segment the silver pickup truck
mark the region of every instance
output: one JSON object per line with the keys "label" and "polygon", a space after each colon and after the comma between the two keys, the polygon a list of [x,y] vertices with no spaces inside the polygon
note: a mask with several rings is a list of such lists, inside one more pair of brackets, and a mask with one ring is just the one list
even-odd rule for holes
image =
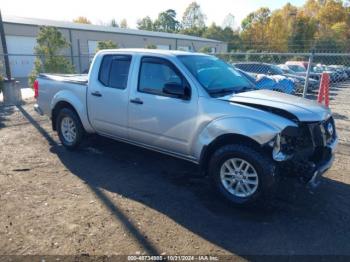
{"label": "silver pickup truck", "polygon": [[99,51],[94,58],[88,75],[39,75],[34,85],[37,101],[35,108],[38,113],[48,115],[52,120],[52,128],[56,130],[63,145],[69,149],[76,149],[86,134],[93,133],[136,145],[184,159],[200,165],[203,174],[208,175],[219,193],[234,204],[243,205],[268,195],[280,175],[292,174],[314,187],[318,182],[318,177],[331,167],[337,142],[335,126],[330,110],[312,101],[281,93],[265,90],[258,90],[247,78],[223,61],[213,56],[186,52],[136,49],[119,49]]}

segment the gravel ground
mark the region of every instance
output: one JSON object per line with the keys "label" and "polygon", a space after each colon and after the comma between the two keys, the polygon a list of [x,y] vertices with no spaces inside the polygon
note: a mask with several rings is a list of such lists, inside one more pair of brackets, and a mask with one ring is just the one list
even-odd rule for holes
{"label": "gravel ground", "polygon": [[111,255],[130,254],[230,255],[239,259],[253,259],[255,255],[350,255],[350,84],[332,90],[331,106],[334,112],[340,139],[335,164],[322,180],[321,186],[314,192],[309,192],[301,185],[287,183],[274,199],[260,206],[248,209],[237,209],[224,202],[211,191],[207,180],[199,177],[197,168],[192,164],[132,146],[96,136],[89,138],[80,150],[75,152],[66,151],[60,144],[56,134],[51,130],[50,121],[45,117],[38,116],[33,110],[33,101],[27,101],[25,105],[17,107],[0,107],[0,255]]}

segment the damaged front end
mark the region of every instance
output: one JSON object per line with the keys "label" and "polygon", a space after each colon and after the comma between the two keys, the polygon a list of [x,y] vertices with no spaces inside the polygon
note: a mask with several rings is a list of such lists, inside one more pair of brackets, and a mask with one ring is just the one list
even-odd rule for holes
{"label": "damaged front end", "polygon": [[334,157],[334,151],[338,141],[335,126],[334,119],[331,117],[321,122],[299,122],[298,127],[287,127],[272,140],[269,145],[272,150],[272,157],[278,164],[281,175],[285,175],[287,176],[292,174],[297,176],[303,181],[307,183],[312,187],[316,187],[319,183],[318,178],[331,167]]}

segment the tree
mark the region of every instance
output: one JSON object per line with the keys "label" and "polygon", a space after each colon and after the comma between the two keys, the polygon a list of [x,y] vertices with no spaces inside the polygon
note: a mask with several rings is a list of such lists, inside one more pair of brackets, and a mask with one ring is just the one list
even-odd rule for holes
{"label": "tree", "polygon": [[128,24],[126,19],[122,19],[120,22],[120,28],[124,28],[124,29],[128,28]]}
{"label": "tree", "polygon": [[245,44],[247,48],[252,48],[257,50],[261,50],[266,49],[267,45],[267,29],[271,15],[270,8],[262,7],[256,11],[251,13],[243,20],[241,25],[242,29],[241,37]]}
{"label": "tree", "polygon": [[324,5],[323,4],[318,12],[318,16],[317,16],[321,26],[324,28],[322,29],[327,29],[331,27],[336,23],[338,23],[343,22],[347,20],[349,15],[343,5],[343,1],[333,0],[327,0]]}
{"label": "tree", "polygon": [[87,24],[91,24],[91,21],[87,19],[87,18],[83,16],[80,16],[75,19],[73,19],[73,22],[76,23]]}
{"label": "tree", "polygon": [[231,28],[233,31],[235,27],[235,18],[233,14],[229,13],[224,19],[222,24],[222,28]]}
{"label": "tree", "polygon": [[315,36],[317,30],[317,26],[315,20],[312,18],[304,15],[304,13],[301,13],[297,15],[293,28],[293,29],[290,33],[288,39],[288,45],[290,50],[293,51],[308,51],[312,49]]}
{"label": "tree", "polygon": [[180,23],[176,19],[176,14],[175,10],[171,9],[169,9],[165,11],[160,13],[158,16],[157,20],[154,22],[154,26],[155,30],[159,31],[168,32],[174,32],[178,31]]}
{"label": "tree", "polygon": [[202,36],[206,38],[214,39],[217,40],[224,41],[224,36],[223,29],[219,26],[218,26],[214,23],[212,23],[205,31]]}
{"label": "tree", "polygon": [[110,40],[106,40],[108,41],[99,41],[97,45],[97,49],[96,51],[104,50],[105,49],[114,49],[118,48],[118,44]]}
{"label": "tree", "polygon": [[154,31],[154,24],[152,20],[149,16],[147,16],[137,21],[137,27],[139,30],[143,30]]}
{"label": "tree", "polygon": [[183,15],[182,22],[182,28],[186,30],[187,29],[205,28],[205,23],[206,17],[203,13],[200,7],[200,5],[195,2],[192,2],[186,9]]}
{"label": "tree", "polygon": [[34,68],[32,72],[29,77],[29,86],[32,86],[33,83],[38,74],[43,72],[48,73],[74,73],[74,68],[70,61],[65,57],[60,54],[62,50],[69,47],[70,45],[59,30],[54,27],[48,27],[44,26],[40,28],[37,38],[37,44],[35,48],[35,53],[37,57],[34,64]]}
{"label": "tree", "polygon": [[115,27],[119,27],[119,26],[115,19],[113,18],[110,23],[110,26]]}

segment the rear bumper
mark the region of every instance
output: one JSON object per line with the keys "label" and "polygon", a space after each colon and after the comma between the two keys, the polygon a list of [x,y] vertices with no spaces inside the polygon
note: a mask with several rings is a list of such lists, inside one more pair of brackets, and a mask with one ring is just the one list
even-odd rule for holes
{"label": "rear bumper", "polygon": [[35,104],[34,106],[34,110],[40,115],[44,115],[44,113],[38,104]]}

